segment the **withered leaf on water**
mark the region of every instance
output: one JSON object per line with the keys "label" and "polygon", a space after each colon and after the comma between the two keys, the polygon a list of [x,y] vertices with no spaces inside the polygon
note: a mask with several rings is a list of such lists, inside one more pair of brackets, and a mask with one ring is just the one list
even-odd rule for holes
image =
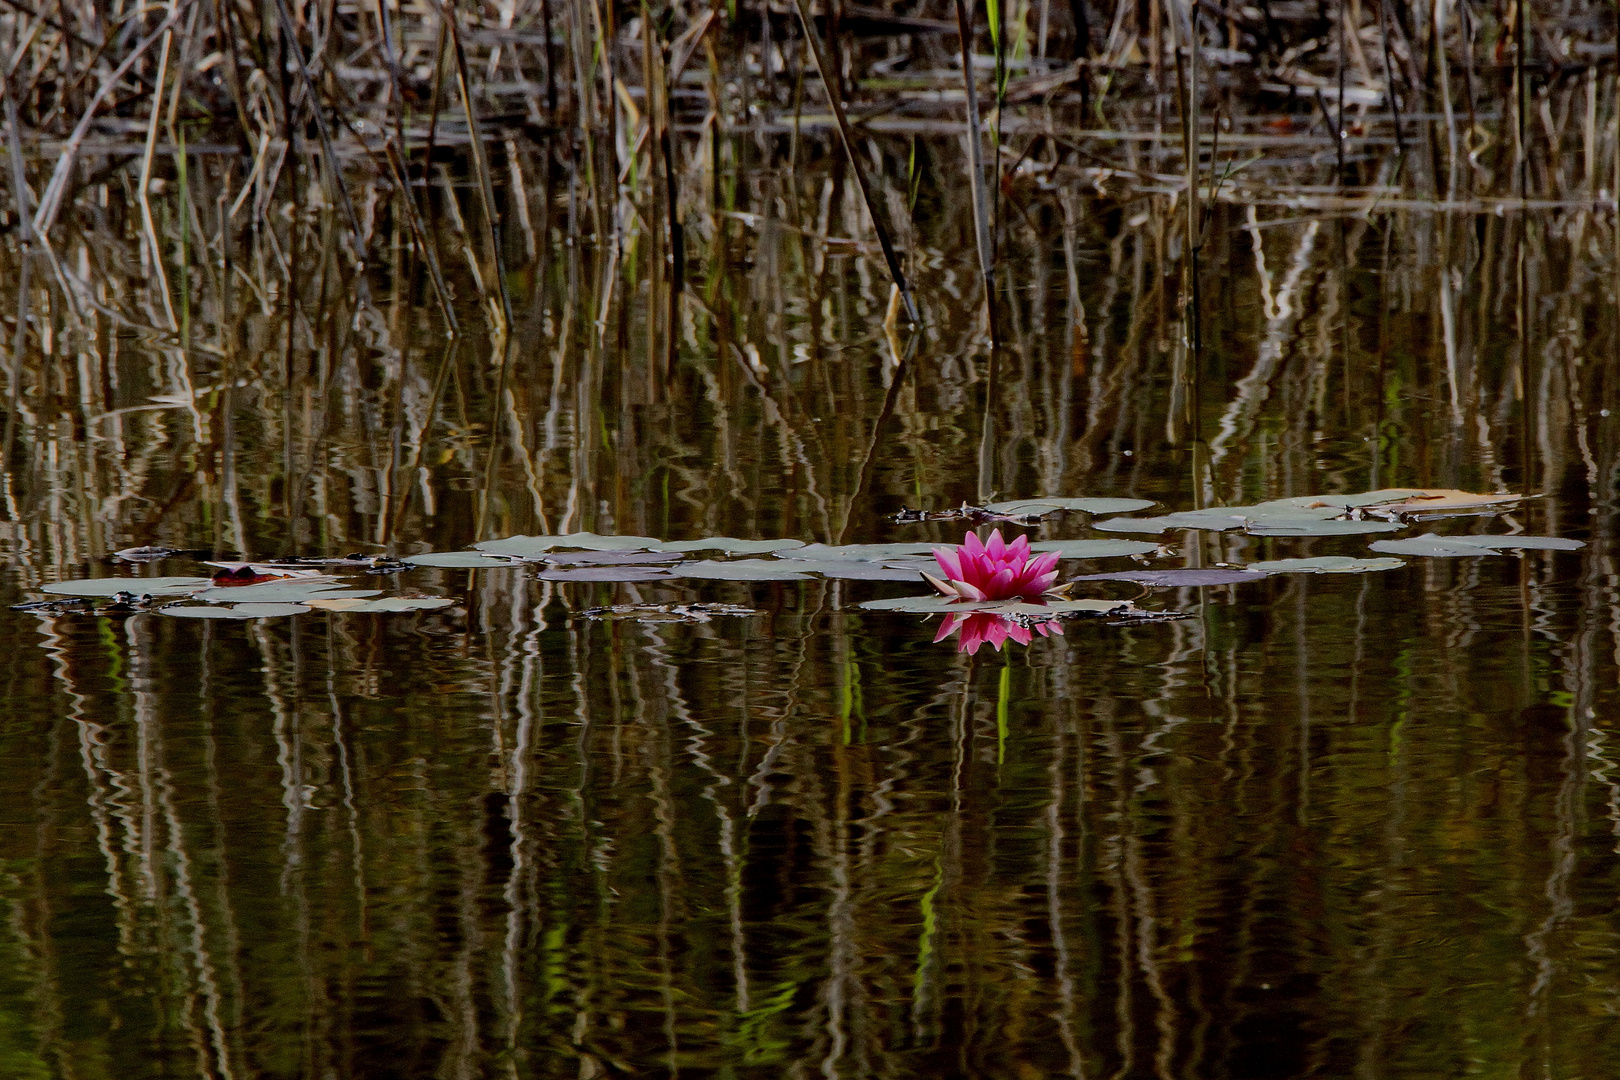
{"label": "withered leaf on water", "polygon": [[739,605],[716,603],[691,603],[687,604],[626,604],[592,608],[581,612],[582,617],[600,621],[629,620],[653,623],[706,623],[718,616],[747,616],[759,614],[758,610]]}

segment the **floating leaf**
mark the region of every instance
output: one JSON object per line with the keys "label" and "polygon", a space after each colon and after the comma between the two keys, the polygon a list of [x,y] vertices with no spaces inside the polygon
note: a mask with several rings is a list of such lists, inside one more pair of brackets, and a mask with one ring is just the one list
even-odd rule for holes
{"label": "floating leaf", "polygon": [[803,567],[797,560],[776,560],[743,559],[728,561],[698,561],[682,563],[673,568],[675,577],[720,580],[753,581],[797,581],[810,580]]}
{"label": "floating leaf", "polygon": [[1251,521],[1246,530],[1249,534],[1259,536],[1317,536],[1356,535],[1399,530],[1402,526],[1396,522],[1369,519],[1355,520],[1324,520],[1312,518],[1288,517],[1279,515],[1261,517]]}
{"label": "floating leaf", "polygon": [[110,556],[113,560],[136,563],[142,563],[156,561],[180,554],[180,550],[157,546],[138,546],[120,550]]}
{"label": "floating leaf", "polygon": [[799,560],[843,560],[878,561],[912,555],[928,555],[937,547],[953,547],[950,543],[913,542],[839,545],[810,544],[797,549],[783,558]]}
{"label": "floating leaf", "polygon": [[1527,497],[1521,494],[1476,494],[1453,489],[1422,489],[1413,491],[1399,491],[1386,493],[1397,497],[1377,504],[1377,510],[1382,513],[1395,514],[1412,514],[1428,516],[1473,512],[1489,512],[1494,509],[1524,501]]}
{"label": "floating leaf", "polygon": [[800,548],[805,546],[803,541],[788,539],[762,540],[743,540],[727,537],[709,537],[704,539],[659,543],[655,550],[667,552],[719,551],[731,554],[763,554]]}
{"label": "floating leaf", "polygon": [[329,611],[363,613],[388,613],[438,609],[449,606],[455,602],[452,598],[438,597],[411,597],[396,596],[370,600],[355,598],[313,599],[308,602],[308,607]]}
{"label": "floating leaf", "polygon": [[864,602],[858,606],[866,610],[920,613],[981,613],[1026,616],[1078,614],[1082,613],[1107,614],[1129,609],[1132,605],[1127,601],[1091,599],[1059,600],[1043,603],[1036,603],[1017,599],[979,602],[960,602],[936,594],[891,598]]}
{"label": "floating leaf", "polygon": [[1254,581],[1267,577],[1265,573],[1252,570],[1216,567],[1218,568],[1189,568],[1145,569],[1078,576],[1070,580],[1079,581],[1117,580],[1164,588],[1172,587],[1208,586]]}
{"label": "floating leaf", "polygon": [[212,579],[200,577],[108,577],[93,579],[80,579],[56,582],[43,586],[41,591],[57,595],[96,597],[109,597],[124,592],[136,595],[168,596],[183,595],[212,586]]}
{"label": "floating leaf", "polygon": [[538,556],[537,560],[550,564],[582,566],[646,565],[675,563],[679,558],[679,554],[671,552],[624,551],[578,551],[572,552],[548,553]]}
{"label": "floating leaf", "polygon": [[552,536],[535,536],[521,535],[478,543],[473,546],[483,552],[529,558],[557,549],[612,550],[648,550],[658,546],[660,541],[652,537],[600,535],[588,532]]}
{"label": "floating leaf", "polygon": [[1360,573],[1396,569],[1406,565],[1402,560],[1393,558],[1359,558],[1343,556],[1325,556],[1312,558],[1297,558],[1265,561],[1248,564],[1247,569],[1268,573]]}
{"label": "floating leaf", "polygon": [[535,577],[540,580],[564,582],[640,582],[670,579],[678,575],[670,574],[670,569],[662,566],[631,566],[591,566],[557,570],[547,570],[536,573]]}
{"label": "floating leaf", "polygon": [[1041,553],[1056,551],[1062,559],[1090,559],[1149,554],[1159,549],[1157,544],[1141,541],[1099,539],[1084,539],[1080,540],[1040,541],[1030,545],[1032,551]]}
{"label": "floating leaf", "polygon": [[[813,572],[829,578],[851,580],[918,581],[923,570],[922,564],[912,565],[896,565],[882,564],[859,560],[784,560],[782,564],[800,572]],[[937,573],[937,566],[930,561],[929,565]]]}
{"label": "floating leaf", "polygon": [[314,598],[365,597],[380,595],[380,590],[356,590],[337,587],[329,582],[277,581],[262,584],[222,588],[207,588],[193,593],[193,598],[207,602],[250,603],[303,603]]}
{"label": "floating leaf", "polygon": [[1441,536],[1430,533],[1418,537],[1375,542],[1369,546],[1374,550],[1391,554],[1427,557],[1472,557],[1499,553],[1506,550],[1521,549],[1544,550],[1576,550],[1585,546],[1584,542],[1571,539],[1522,535],[1488,536]]}
{"label": "floating leaf", "polygon": [[1390,503],[1425,495],[1424,489],[1381,489],[1375,491],[1345,494],[1297,496],[1259,505],[1285,505],[1301,508],[1331,508],[1342,511]]}
{"label": "floating leaf", "polygon": [[290,603],[248,603],[228,607],[205,605],[171,605],[158,609],[160,614],[173,617],[205,619],[238,620],[289,616],[306,613],[311,609],[307,605]]}
{"label": "floating leaf", "polygon": [[874,600],[861,603],[859,607],[867,610],[911,612],[915,613],[972,612],[990,609],[1000,602],[960,602],[937,594],[931,594]]}
{"label": "floating leaf", "polygon": [[1093,514],[1124,514],[1154,506],[1153,500],[1120,498],[1051,497],[1000,502],[984,505],[984,510],[1000,514],[1044,514],[1059,510],[1081,511]]}
{"label": "floating leaf", "polygon": [[429,552],[407,556],[404,561],[412,566],[453,569],[486,569],[517,566],[522,566],[522,561],[513,558],[500,557],[477,551],[459,551],[457,552]]}
{"label": "floating leaf", "polygon": [[1247,522],[1247,518],[1241,514],[1234,514],[1232,510],[1245,508],[1220,508],[1219,510],[1182,512],[1148,518],[1112,518],[1094,523],[1093,527],[1102,531],[1130,533],[1155,534],[1174,529],[1194,529],[1224,531],[1243,527]]}

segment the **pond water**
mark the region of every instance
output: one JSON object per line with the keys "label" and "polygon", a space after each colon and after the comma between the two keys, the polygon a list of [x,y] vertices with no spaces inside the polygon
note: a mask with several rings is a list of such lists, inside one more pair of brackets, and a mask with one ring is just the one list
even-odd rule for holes
{"label": "pond water", "polygon": [[[1172,200],[1080,198],[1008,222],[1004,256],[1015,268],[993,360],[961,192],[925,193],[910,246],[927,328],[885,330],[889,288],[848,184],[822,166],[795,172],[738,141],[725,212],[692,229],[692,278],[672,322],[645,260],[566,238],[578,195],[565,181],[534,196],[530,258],[512,241],[510,349],[466,300],[463,340],[447,351],[429,294],[379,272],[352,278],[312,224],[301,311],[289,322],[247,251],[234,278],[199,256],[181,344],[41,294],[35,317],[49,350],[19,366],[8,440],[5,600],[23,604],[60,578],[206,573],[197,557],[450,552],[493,537],[574,532],[852,543],[962,540],[962,522],[894,523],[897,511],[1046,495],[1141,498],[1169,511],[1398,486],[1539,495],[1500,513],[1444,519],[1401,532],[1523,532],[1584,540],[1583,549],[1423,559],[1369,574],[1283,574],[1229,585],[1160,589],[1093,580],[1075,592],[1186,615],[1161,621],[1069,620],[1062,635],[964,656],[924,616],[857,606],[920,589],[889,581],[542,581],[534,567],[344,575],[344,584],[450,598],[438,611],[330,612],[243,621],[5,611],[1,795],[0,1072],[15,1077],[1370,1077],[1608,1076],[1620,1034],[1620,747],[1617,743],[1619,436],[1612,213],[1578,209],[1447,215],[1409,207],[1344,219],[1221,207],[1204,256],[1202,350],[1188,349]],[[1169,531],[1155,568],[1369,553],[1367,534],[1317,538]],[[753,613],[659,622],[584,618],[594,606],[736,604]],[[1040,539],[1120,538],[1071,512],[1004,529]],[[94,253],[106,303],[141,272],[134,242]],[[190,552],[142,566],[108,563],[110,552],[153,543]],[[1118,558],[1063,562],[1065,576],[1130,568]],[[57,244],[70,270],[94,238],[88,228]]]}

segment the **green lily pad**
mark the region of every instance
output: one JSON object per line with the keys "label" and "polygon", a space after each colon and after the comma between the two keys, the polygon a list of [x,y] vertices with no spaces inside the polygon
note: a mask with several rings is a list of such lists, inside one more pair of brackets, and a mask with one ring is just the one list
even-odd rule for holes
{"label": "green lily pad", "polygon": [[671,552],[636,551],[575,551],[547,553],[536,557],[535,561],[543,562],[549,565],[590,566],[615,566],[671,564],[679,560],[679,554]]}
{"label": "green lily pad", "polygon": [[273,617],[283,617],[306,613],[311,609],[307,605],[284,603],[251,603],[227,607],[208,605],[172,605],[158,609],[160,614],[172,617],[203,619],[238,620]]}
{"label": "green lily pad", "polygon": [[802,572],[802,568],[795,568],[795,560],[776,560],[742,559],[727,561],[698,561],[682,563],[673,568],[674,576],[700,579],[746,581],[798,581],[811,580],[807,573]]}
{"label": "green lily pad", "polygon": [[553,536],[534,536],[522,535],[481,542],[474,545],[477,550],[493,554],[509,555],[521,558],[528,558],[559,549],[575,549],[609,551],[620,550],[648,550],[656,548],[661,542],[654,537],[601,535],[587,532]]}
{"label": "green lily pad", "polygon": [[137,595],[166,596],[185,595],[211,586],[213,579],[202,577],[108,577],[103,578],[60,581],[43,586],[41,591],[56,595],[91,597],[111,597],[123,591]]}
{"label": "green lily pad", "polygon": [[1070,580],[1079,581],[1119,580],[1160,588],[1207,586],[1239,583],[1259,580],[1268,575],[1251,569],[1239,569],[1219,567],[1207,568],[1184,568],[1145,569],[1085,575]]}
{"label": "green lily pad", "polygon": [[316,598],[308,602],[308,607],[329,611],[363,613],[390,613],[440,609],[451,605],[456,601],[443,597],[400,597],[396,596],[370,600],[348,597],[341,597],[332,599]]}
{"label": "green lily pad", "polygon": [[1357,520],[1326,520],[1278,515],[1261,517],[1251,521],[1246,530],[1249,534],[1259,536],[1325,536],[1366,534],[1400,530],[1403,526],[1395,522],[1369,519]]}
{"label": "green lily pad", "polygon": [[463,569],[479,569],[509,567],[522,565],[521,559],[503,558],[476,551],[461,551],[459,552],[431,552],[407,556],[403,561],[415,566],[434,568]]}
{"label": "green lily pad", "polygon": [[1133,606],[1128,601],[1091,599],[1056,600],[1038,603],[1018,599],[975,602],[960,602],[935,594],[882,599],[861,603],[858,607],[868,610],[934,614],[939,613],[963,614],[980,613],[1031,616],[1077,614],[1081,613],[1106,614],[1129,609]]}
{"label": "green lily pad", "polygon": [[765,554],[805,547],[804,541],[789,539],[761,540],[741,540],[729,537],[710,537],[696,540],[665,542],[656,545],[655,550],[668,552],[718,551],[730,554]]}
{"label": "green lily pad", "polygon": [[[800,572],[813,572],[828,578],[849,580],[918,581],[923,570],[922,564],[912,565],[891,565],[860,560],[783,560],[785,565]],[[927,565],[937,573],[937,565],[931,562]]]}
{"label": "green lily pad", "polygon": [[1381,571],[1400,568],[1406,564],[1402,560],[1394,558],[1359,558],[1343,556],[1326,556],[1313,558],[1297,558],[1265,561],[1248,564],[1246,569],[1272,573],[1355,573]]}
{"label": "green lily pad", "polygon": [[254,585],[203,589],[192,594],[194,598],[205,602],[248,603],[280,603],[295,604],[318,598],[327,599],[342,597],[370,597],[380,595],[380,590],[362,590],[344,589],[329,582],[301,582],[294,580],[284,580]]}
{"label": "green lily pad", "polygon": [[1376,542],[1370,545],[1370,549],[1395,555],[1408,555],[1424,557],[1474,557],[1499,553],[1517,549],[1540,550],[1576,550],[1585,546],[1584,542],[1572,539],[1523,535],[1495,536],[1440,536],[1430,533],[1418,537]]}
{"label": "green lily pad", "polygon": [[1083,539],[1081,540],[1041,541],[1030,544],[1031,550],[1038,553],[1057,552],[1061,559],[1093,559],[1148,554],[1158,550],[1158,544],[1142,541],[1099,539]]}
{"label": "green lily pad", "polygon": [[638,565],[610,566],[593,566],[541,571],[534,575],[539,580],[566,582],[639,582],[670,579],[676,576],[670,572],[671,567]]}
{"label": "green lily pad", "polygon": [[999,514],[1043,514],[1058,510],[1070,510],[1098,514],[1124,514],[1151,507],[1155,503],[1150,500],[1123,498],[1050,497],[999,502],[985,505],[984,510]]}
{"label": "green lily pad", "polygon": [[810,544],[797,549],[783,558],[801,560],[839,560],[880,561],[897,557],[931,554],[935,547],[951,547],[955,545],[925,542],[838,545]]}
{"label": "green lily pad", "polygon": [[1248,522],[1245,515],[1233,512],[1248,508],[1220,508],[1218,514],[1215,510],[1182,512],[1148,518],[1112,518],[1094,523],[1093,527],[1101,531],[1130,533],[1157,534],[1174,529],[1195,529],[1217,531],[1225,531],[1243,527]]}

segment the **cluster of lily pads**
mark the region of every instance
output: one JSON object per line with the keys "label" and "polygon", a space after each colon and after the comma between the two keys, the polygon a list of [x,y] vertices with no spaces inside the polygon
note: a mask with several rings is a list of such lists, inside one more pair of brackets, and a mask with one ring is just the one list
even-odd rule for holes
{"label": "cluster of lily pads", "polygon": [[[375,613],[431,610],[452,605],[452,598],[357,588],[337,576],[338,571],[391,574],[419,567],[475,570],[532,567],[538,579],[560,582],[799,581],[815,579],[920,582],[935,566],[933,542],[830,545],[790,539],[747,540],[725,537],[669,542],[650,537],[582,532],[551,536],[516,536],[477,543],[470,550],[407,555],[399,559],[359,555],[335,559],[293,559],[255,563],[207,563],[218,571],[210,577],[109,577],[56,582],[42,587],[49,599],[17,606],[53,613],[153,610],[172,617],[212,619],[263,618],[322,610]],[[1241,531],[1250,535],[1314,537],[1397,532],[1418,521],[1467,514],[1492,514],[1517,506],[1526,497],[1425,489],[1392,489],[1344,495],[1309,496],[1143,517],[1119,516],[1154,506],[1149,500],[1057,497],[1016,500],[941,512],[908,511],[901,520],[967,520],[1034,524],[1057,514],[1086,513],[1097,531],[1154,536],[1184,530]],[[1519,535],[1427,535],[1377,540],[1370,545],[1379,557],[1323,556],[1200,568],[1154,568],[1146,559],[1171,553],[1160,541],[1105,537],[1035,541],[1028,546],[1033,554],[1055,553],[1061,561],[1132,557],[1140,564],[1128,570],[1072,576],[1070,582],[1121,580],[1152,588],[1233,584],[1285,573],[1353,573],[1389,570],[1405,565],[1400,557],[1479,557],[1515,550],[1573,550],[1584,545],[1573,539]],[[982,601],[927,595],[873,600],[860,605],[868,610],[997,615],[1020,623],[1085,615],[1146,618],[1153,614],[1124,601],[1060,597]],[[701,621],[720,614],[748,614],[752,609],[700,604],[664,604],[592,609],[593,618],[641,617]],[[185,553],[161,548],[138,548],[119,553],[120,561],[144,563]]]}

